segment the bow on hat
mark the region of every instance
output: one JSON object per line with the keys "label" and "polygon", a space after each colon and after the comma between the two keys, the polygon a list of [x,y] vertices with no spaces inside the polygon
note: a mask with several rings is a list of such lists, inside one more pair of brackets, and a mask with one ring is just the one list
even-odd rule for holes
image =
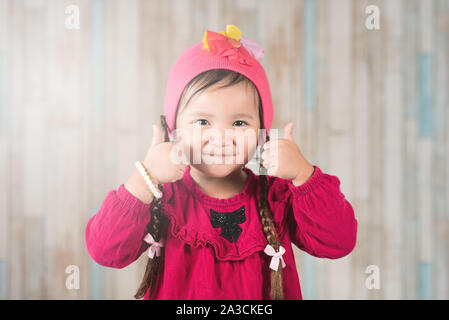
{"label": "bow on hat", "polygon": [[272,256],[271,262],[269,267],[275,271],[279,270],[278,269],[280,260],[282,263],[282,268],[285,268],[286,266],[285,262],[282,256],[285,252],[286,251],[284,247],[280,246],[279,248],[279,252],[276,252],[274,248],[270,245],[269,244],[265,247],[264,251],[267,255]]}
{"label": "bow on hat", "polygon": [[158,242],[156,242],[149,232],[145,237],[144,240],[146,242],[149,244],[150,244],[150,246],[147,253],[149,258],[153,259],[155,254],[159,257],[160,255],[161,247],[164,247],[165,243],[165,241],[166,240],[162,239]]}
{"label": "bow on hat", "polygon": [[205,31],[203,38],[203,44],[202,49],[207,50],[214,55],[226,57],[231,61],[237,61],[243,64],[250,65],[254,65],[254,61],[263,58],[264,54],[264,49],[255,42],[251,40],[241,38],[241,32],[239,28],[234,25],[226,25],[226,31],[217,32],[209,31]]}

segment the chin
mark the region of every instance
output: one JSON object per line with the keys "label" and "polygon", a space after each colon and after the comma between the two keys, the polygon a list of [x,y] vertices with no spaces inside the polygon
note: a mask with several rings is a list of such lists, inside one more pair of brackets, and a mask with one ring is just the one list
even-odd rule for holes
{"label": "chin", "polygon": [[207,164],[203,163],[201,164],[191,165],[193,166],[198,170],[205,174],[206,174],[211,177],[219,178],[228,176],[228,175],[237,170],[239,170],[245,165],[243,164]]}

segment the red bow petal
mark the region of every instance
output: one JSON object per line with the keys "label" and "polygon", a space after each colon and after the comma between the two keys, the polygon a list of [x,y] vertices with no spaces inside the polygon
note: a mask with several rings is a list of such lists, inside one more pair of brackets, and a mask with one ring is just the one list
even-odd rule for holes
{"label": "red bow petal", "polygon": [[209,47],[210,52],[215,55],[222,55],[223,53],[224,52],[232,47],[227,38],[227,37],[219,33],[208,31],[206,37]]}
{"label": "red bow petal", "polygon": [[253,65],[253,58],[246,49],[242,46],[237,47],[233,45],[225,35],[211,31],[207,31],[206,38],[209,48],[210,52],[215,55],[226,57],[231,61],[237,61],[243,64],[249,65]]}

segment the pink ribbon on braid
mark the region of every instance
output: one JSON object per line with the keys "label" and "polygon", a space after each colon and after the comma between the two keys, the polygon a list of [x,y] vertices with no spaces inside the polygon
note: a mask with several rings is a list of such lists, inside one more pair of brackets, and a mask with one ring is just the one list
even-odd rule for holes
{"label": "pink ribbon on braid", "polygon": [[280,246],[279,248],[279,252],[276,252],[274,248],[270,245],[268,243],[266,247],[265,247],[264,251],[267,255],[272,256],[271,262],[269,267],[275,271],[279,270],[278,269],[280,260],[282,263],[282,268],[285,268],[286,266],[285,262],[282,256],[285,252],[286,251],[284,247]]}
{"label": "pink ribbon on braid", "polygon": [[153,259],[155,254],[159,257],[161,248],[165,246],[165,241],[166,240],[162,239],[158,242],[156,242],[149,232],[145,237],[144,240],[146,242],[149,244],[150,244],[150,246],[147,253],[149,258]]}

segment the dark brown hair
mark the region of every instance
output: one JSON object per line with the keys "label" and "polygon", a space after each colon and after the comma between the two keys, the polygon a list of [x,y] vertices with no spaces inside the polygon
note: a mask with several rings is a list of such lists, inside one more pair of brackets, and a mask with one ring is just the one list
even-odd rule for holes
{"label": "dark brown hair", "polygon": [[[222,88],[234,85],[243,81],[253,88],[258,97],[258,102],[260,125],[261,130],[264,126],[261,99],[256,87],[250,80],[241,74],[227,69],[213,69],[200,74],[190,81],[184,90],[177,107],[176,116],[183,105],[186,106],[193,97],[200,92],[215,84],[222,83],[218,88]],[[278,252],[281,244],[275,228],[272,212],[268,202],[268,194],[267,179],[266,175],[259,175],[260,186],[259,215],[264,234],[269,244]],[[145,294],[150,287],[149,297],[151,297],[157,278],[158,268],[162,261],[164,254],[163,250],[160,257],[149,258],[142,282],[135,296],[136,299],[141,299]],[[161,199],[154,198],[151,209],[151,220],[147,226],[147,230],[153,237],[155,241],[159,241],[166,227],[167,221],[161,211]],[[270,269],[271,277],[271,288],[270,295],[272,300],[280,300],[284,299],[283,288],[283,279],[282,268],[280,265],[277,271]],[[169,142],[168,127],[162,114],[161,121],[165,136],[164,141]],[[269,142],[269,134],[266,138]],[[162,184],[158,187],[162,190]]]}

